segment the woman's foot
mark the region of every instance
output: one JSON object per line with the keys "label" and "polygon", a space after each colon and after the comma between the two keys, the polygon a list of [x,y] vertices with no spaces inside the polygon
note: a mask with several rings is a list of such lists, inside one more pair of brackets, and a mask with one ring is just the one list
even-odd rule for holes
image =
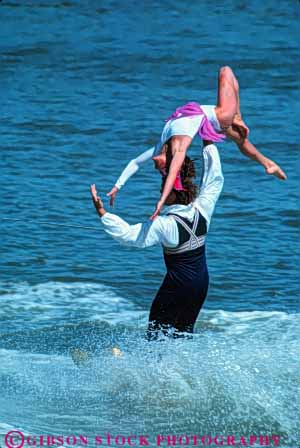
{"label": "woman's foot", "polygon": [[276,163],[271,160],[268,159],[268,160],[265,166],[266,173],[270,175],[273,175],[282,180],[286,180],[287,178],[286,174],[284,172]]}

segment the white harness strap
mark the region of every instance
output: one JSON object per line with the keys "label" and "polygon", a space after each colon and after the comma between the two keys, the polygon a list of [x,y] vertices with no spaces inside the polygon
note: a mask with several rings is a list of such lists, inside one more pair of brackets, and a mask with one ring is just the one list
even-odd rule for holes
{"label": "white harness strap", "polygon": [[196,209],[194,221],[192,229],[179,217],[174,215],[174,219],[181,224],[190,235],[189,244],[190,248],[192,247],[192,243],[193,241],[197,242],[198,238],[195,233],[195,231],[196,231],[199,219],[199,213],[198,209]]}
{"label": "white harness strap", "polygon": [[197,228],[200,214],[198,209],[196,209],[195,216],[192,229],[179,217],[177,215],[173,215],[173,217],[177,222],[181,224],[184,229],[189,233],[190,239],[186,242],[179,246],[175,248],[165,248],[165,253],[179,253],[198,248],[204,245],[205,239],[205,235],[197,236],[195,232]]}

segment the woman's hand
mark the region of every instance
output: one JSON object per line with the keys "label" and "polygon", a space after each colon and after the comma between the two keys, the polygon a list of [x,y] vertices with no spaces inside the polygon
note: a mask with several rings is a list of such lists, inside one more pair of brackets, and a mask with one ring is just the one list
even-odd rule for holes
{"label": "woman's hand", "polygon": [[234,131],[238,132],[241,138],[244,139],[248,138],[249,134],[249,129],[245,123],[242,119],[242,117],[238,114],[236,114],[233,120],[232,127]]}
{"label": "woman's hand", "polygon": [[98,195],[97,197],[97,192],[95,184],[92,184],[90,188],[91,193],[93,202],[98,214],[102,217],[106,212],[105,208],[104,210],[104,205],[100,197]]}
{"label": "woman's hand", "polygon": [[159,214],[164,204],[164,202],[160,200],[157,204],[156,207],[155,211],[149,219],[153,221]]}
{"label": "woman's hand", "polygon": [[119,189],[115,186],[111,189],[111,191],[105,195],[110,197],[110,206],[113,206],[114,204],[115,199],[117,192],[118,194]]}

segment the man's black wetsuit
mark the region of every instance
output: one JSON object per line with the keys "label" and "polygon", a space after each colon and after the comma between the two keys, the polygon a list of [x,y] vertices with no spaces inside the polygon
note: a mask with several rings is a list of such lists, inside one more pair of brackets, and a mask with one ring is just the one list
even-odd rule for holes
{"label": "man's black wetsuit", "polygon": [[184,336],[179,334],[183,332],[192,333],[195,322],[203,304],[207,294],[209,279],[206,262],[204,236],[207,231],[206,221],[197,209],[193,222],[174,214],[172,214],[177,223],[179,235],[179,243],[177,247],[173,248],[164,248],[164,256],[167,272],[162,284],[151,306],[147,336],[149,340],[157,339],[160,329],[164,334],[176,337]]}

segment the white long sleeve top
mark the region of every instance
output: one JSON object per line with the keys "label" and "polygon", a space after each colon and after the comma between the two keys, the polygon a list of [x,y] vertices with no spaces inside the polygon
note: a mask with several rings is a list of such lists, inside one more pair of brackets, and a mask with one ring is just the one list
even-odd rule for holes
{"label": "white long sleeve top", "polygon": [[203,166],[202,177],[198,196],[195,201],[187,205],[175,204],[164,208],[163,214],[159,216],[153,221],[149,221],[132,225],[129,224],[118,216],[107,211],[101,218],[102,223],[107,234],[122,244],[139,248],[143,248],[159,244],[172,248],[179,244],[179,234],[177,224],[175,220],[169,213],[174,213],[193,222],[196,207],[206,220],[208,229],[215,206],[222,189],[224,180],[218,150],[214,143],[203,148]]}

